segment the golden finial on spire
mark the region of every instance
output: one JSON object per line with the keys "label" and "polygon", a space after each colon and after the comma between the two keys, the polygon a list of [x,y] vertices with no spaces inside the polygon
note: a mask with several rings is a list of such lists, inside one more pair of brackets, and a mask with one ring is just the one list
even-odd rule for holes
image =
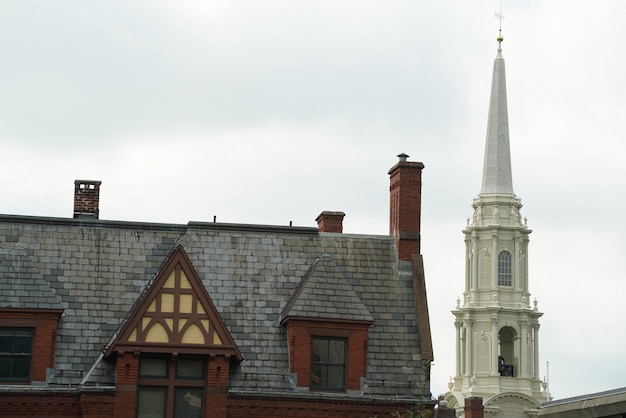
{"label": "golden finial on spire", "polygon": [[502,30],[502,21],[504,17],[501,10],[501,8],[499,12],[495,12],[495,17],[499,19],[499,34],[497,38],[498,44],[499,44],[498,49],[498,51],[501,51],[501,42],[503,41]]}

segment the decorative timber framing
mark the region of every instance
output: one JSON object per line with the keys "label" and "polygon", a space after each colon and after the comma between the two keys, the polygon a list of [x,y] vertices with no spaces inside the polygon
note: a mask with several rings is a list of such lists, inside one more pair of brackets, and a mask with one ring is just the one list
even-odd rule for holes
{"label": "decorative timber framing", "polygon": [[177,353],[207,355],[221,355],[233,357],[238,361],[242,361],[243,357],[236,345],[182,246],[178,246],[143,297],[115,340],[106,352],[107,357],[115,352],[154,353]]}

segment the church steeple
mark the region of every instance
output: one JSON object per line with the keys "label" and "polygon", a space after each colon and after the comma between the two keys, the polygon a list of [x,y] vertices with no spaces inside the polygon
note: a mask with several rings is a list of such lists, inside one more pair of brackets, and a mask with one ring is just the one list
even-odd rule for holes
{"label": "church steeple", "polygon": [[507,101],[505,71],[505,63],[502,53],[501,45],[503,38],[500,32],[498,39],[498,51],[494,62],[489,109],[481,193],[479,195],[490,194],[503,194],[514,195],[512,183],[512,176],[510,152]]}
{"label": "church steeple", "polygon": [[505,69],[501,46],[503,39],[501,33],[498,37],[498,48],[493,70],[481,191],[472,204],[474,212],[463,231],[465,238],[465,289],[454,310],[456,333],[456,371],[454,379],[449,383],[450,392],[445,395],[448,404],[460,412],[465,398],[481,396],[486,409],[492,417],[524,417],[536,415],[541,403],[550,400],[539,374],[539,319],[542,315],[535,302],[531,307],[528,268],[528,244],[531,231],[521,217],[522,202],[513,192],[509,137]]}

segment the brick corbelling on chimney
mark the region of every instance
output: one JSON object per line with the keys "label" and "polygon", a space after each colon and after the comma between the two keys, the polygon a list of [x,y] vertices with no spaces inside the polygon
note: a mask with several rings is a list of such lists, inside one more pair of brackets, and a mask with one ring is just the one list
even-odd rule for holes
{"label": "brick corbelling on chimney", "polygon": [[99,218],[99,193],[101,181],[85,180],[75,180],[74,199],[74,218],[85,216],[93,217],[97,219]]}
{"label": "brick corbelling on chimney", "polygon": [[343,225],[342,223],[345,216],[345,212],[334,211],[324,211],[315,219],[318,224],[318,228],[319,232],[325,232],[342,233],[343,229]]}
{"label": "brick corbelling on chimney", "polygon": [[420,162],[407,162],[408,154],[398,154],[400,160],[389,170],[390,182],[390,234],[396,237],[399,259],[410,262],[412,254],[420,254],[421,206],[421,176],[424,164]]}

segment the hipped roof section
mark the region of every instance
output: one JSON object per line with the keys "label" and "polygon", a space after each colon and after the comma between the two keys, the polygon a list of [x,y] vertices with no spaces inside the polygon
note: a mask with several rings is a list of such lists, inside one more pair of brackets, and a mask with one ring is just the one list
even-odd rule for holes
{"label": "hipped roof section", "polygon": [[344,274],[328,254],[324,254],[313,262],[294,292],[281,313],[281,323],[291,317],[314,319],[321,319],[364,322],[373,323],[374,319],[367,308],[363,303],[347,280]]}

